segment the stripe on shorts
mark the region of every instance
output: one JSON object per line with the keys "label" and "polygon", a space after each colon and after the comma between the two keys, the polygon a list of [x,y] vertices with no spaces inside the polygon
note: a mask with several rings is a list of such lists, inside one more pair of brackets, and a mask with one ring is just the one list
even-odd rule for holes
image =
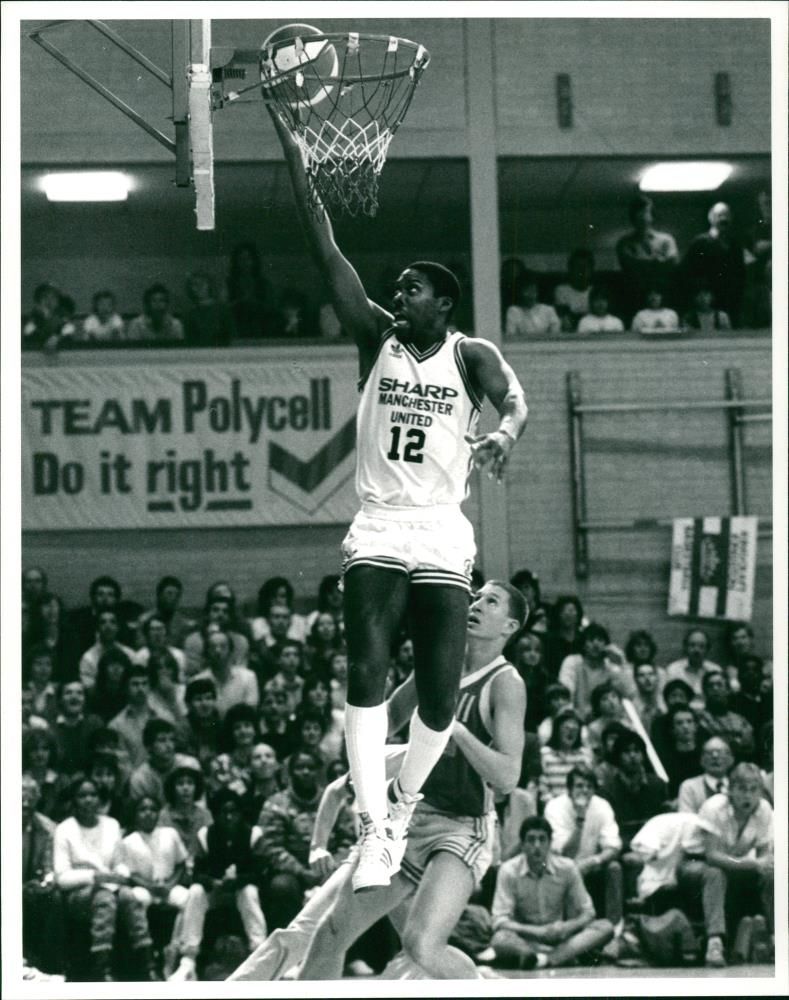
{"label": "stripe on shorts", "polygon": [[470,588],[468,579],[462,574],[448,570],[438,569],[418,569],[410,572],[410,577],[411,583],[416,584],[447,585],[459,587],[469,592]]}

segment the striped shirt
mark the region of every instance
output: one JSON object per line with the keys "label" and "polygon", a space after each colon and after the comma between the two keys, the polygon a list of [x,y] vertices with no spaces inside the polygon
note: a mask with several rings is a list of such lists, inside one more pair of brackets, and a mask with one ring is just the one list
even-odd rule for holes
{"label": "striped shirt", "polygon": [[581,747],[576,750],[566,751],[556,750],[549,746],[543,746],[541,750],[541,756],[542,774],[540,780],[540,796],[545,801],[562,794],[566,791],[566,778],[572,768],[579,765],[592,766],[592,755],[589,749],[585,747]]}

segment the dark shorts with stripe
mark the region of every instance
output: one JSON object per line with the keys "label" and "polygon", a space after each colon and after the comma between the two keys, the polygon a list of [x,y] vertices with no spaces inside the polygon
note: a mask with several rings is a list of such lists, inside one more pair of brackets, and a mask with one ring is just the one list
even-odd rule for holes
{"label": "dark shorts with stripe", "polygon": [[450,853],[459,858],[470,870],[477,887],[492,863],[496,832],[496,812],[476,817],[451,815],[420,802],[417,806],[409,827],[406,852],[401,863],[401,873],[418,885],[432,856],[440,852]]}
{"label": "dark shorts with stripe", "polygon": [[343,573],[360,564],[404,572],[413,584],[439,584],[460,587],[468,592],[476,554],[473,527],[458,506],[448,505],[440,508],[394,509],[390,511],[364,504],[361,511],[356,515],[342,544]]}

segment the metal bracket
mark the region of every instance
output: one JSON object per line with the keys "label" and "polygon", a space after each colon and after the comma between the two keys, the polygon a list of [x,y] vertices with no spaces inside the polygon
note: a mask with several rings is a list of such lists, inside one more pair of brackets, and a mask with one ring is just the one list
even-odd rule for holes
{"label": "metal bracket", "polygon": [[188,125],[188,97],[186,76],[176,71],[178,67],[186,67],[190,50],[191,21],[173,22],[173,75],[166,72],[102,21],[88,20],[84,22],[102,34],[172,92],[172,106],[175,129],[175,140],[166,135],[79,65],[66,55],[44,36],[44,32],[65,24],[73,25],[75,21],[52,21],[29,33],[28,37],[163,146],[176,156],[176,185],[189,186],[190,172]]}

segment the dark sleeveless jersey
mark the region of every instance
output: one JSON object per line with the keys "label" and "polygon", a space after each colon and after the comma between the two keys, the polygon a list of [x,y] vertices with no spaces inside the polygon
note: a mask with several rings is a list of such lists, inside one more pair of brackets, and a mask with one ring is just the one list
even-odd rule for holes
{"label": "dark sleeveless jersey", "polygon": [[[493,791],[481,778],[455,743],[451,740],[423,786],[422,793],[426,804],[449,814],[461,816],[483,816],[493,808]],[[464,677],[461,681],[458,702],[455,715],[480,742],[487,746],[492,745],[490,702],[490,686],[495,676],[510,670],[518,677],[517,670],[501,655],[489,664]]]}

